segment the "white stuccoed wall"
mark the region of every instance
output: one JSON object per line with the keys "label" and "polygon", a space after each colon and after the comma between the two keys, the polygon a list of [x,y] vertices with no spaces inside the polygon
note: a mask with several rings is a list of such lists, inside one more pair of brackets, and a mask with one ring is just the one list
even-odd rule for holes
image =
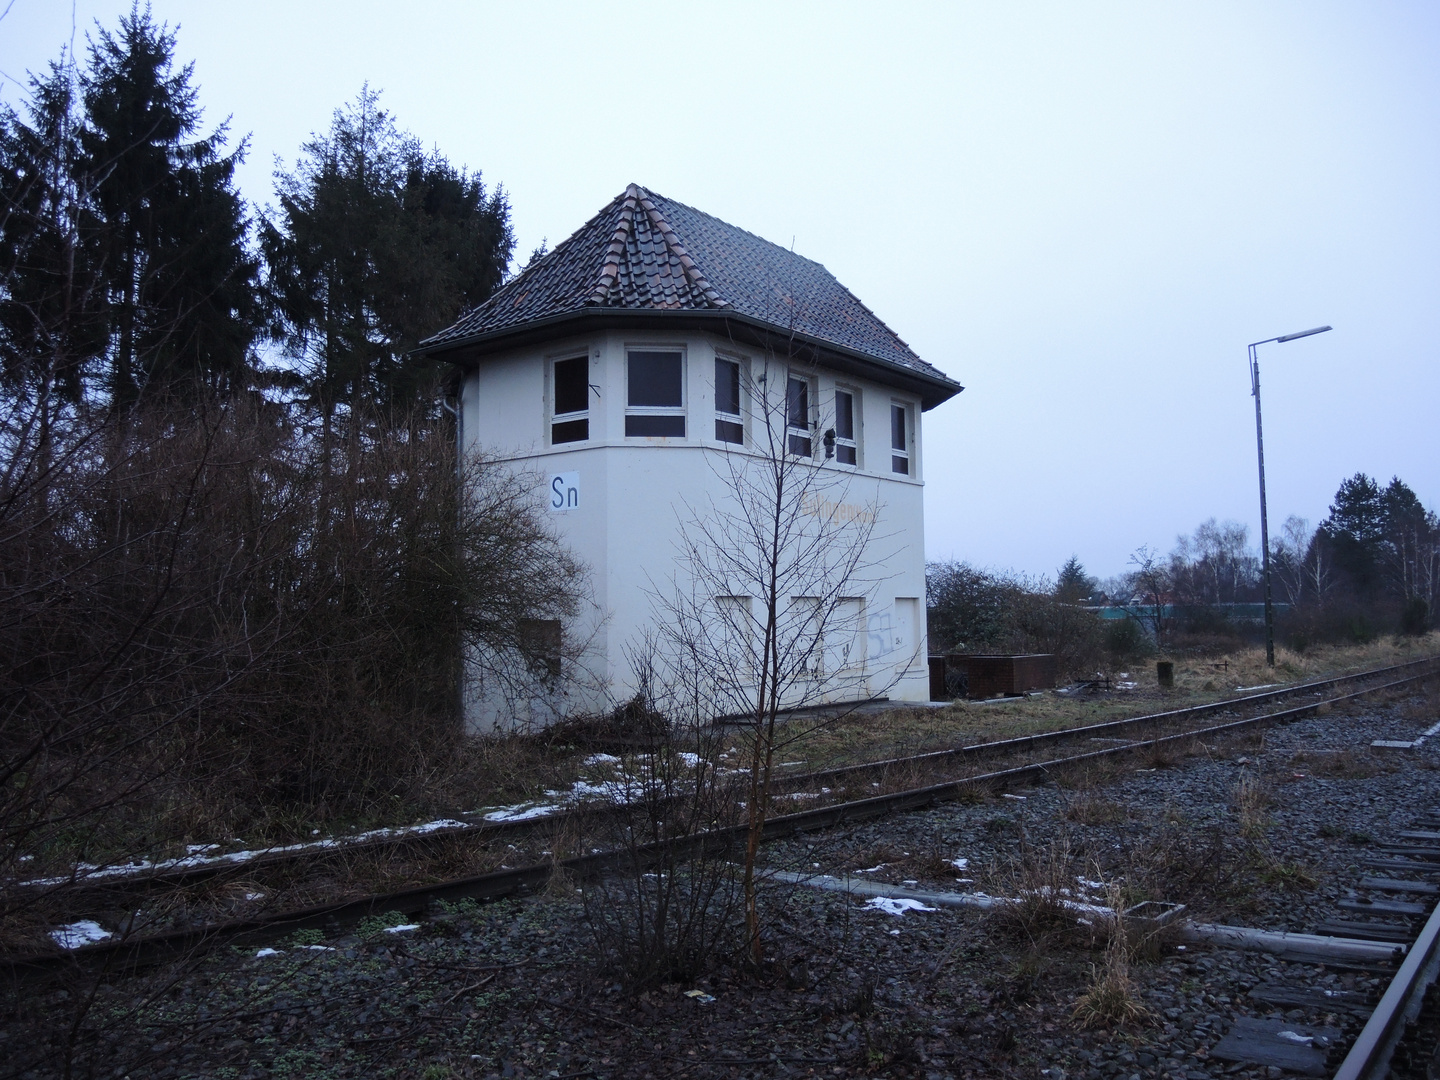
{"label": "white stuccoed wall", "polygon": [[[534,477],[537,500],[549,501],[548,479],[557,474],[577,474],[580,506],[549,516],[569,548],[591,568],[593,610],[565,632],[568,639],[587,643],[583,664],[593,683],[562,703],[541,704],[523,713],[470,687],[466,695],[466,721],[473,731],[487,731],[553,718],[556,712],[600,711],[634,695],[625,651],[657,617],[652,592],[666,590],[675,566],[675,537],[679,521],[692,518],[709,493],[721,499],[727,489],[709,460],[716,454],[744,452],[714,441],[713,380],[715,355],[749,359],[754,371],[767,360],[763,354],[734,349],[721,340],[698,334],[675,337],[612,331],[488,357],[466,375],[461,388],[461,435],[465,450],[497,458]],[[867,571],[870,690],[895,700],[922,701],[929,698],[924,635],[923,450],[920,401],[912,395],[846,375],[837,381],[860,392],[860,468],[852,471],[844,503],[860,506],[879,503],[874,566]],[[626,350],[633,347],[679,349],[685,354],[686,439],[624,439]],[[590,356],[590,439],[578,447],[549,445],[547,360],[577,356],[584,350]],[[911,477],[890,472],[890,404],[908,402],[914,425]],[[821,431],[830,426],[837,376],[811,370],[818,376]],[[770,371],[784,373],[785,363],[770,358]]]}

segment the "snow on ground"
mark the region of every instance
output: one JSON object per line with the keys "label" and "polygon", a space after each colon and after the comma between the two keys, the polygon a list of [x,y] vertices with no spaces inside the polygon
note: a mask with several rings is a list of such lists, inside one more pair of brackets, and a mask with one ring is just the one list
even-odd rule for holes
{"label": "snow on ground", "polygon": [[110,938],[112,934],[104,929],[97,923],[91,920],[82,920],[50,931],[51,937],[59,947],[66,949],[74,949]]}
{"label": "snow on ground", "polygon": [[380,839],[419,835],[444,830],[462,830],[474,828],[473,824],[451,819],[439,819],[411,826],[381,828],[353,835],[258,849],[215,854],[220,844],[188,845],[186,856],[165,860],[136,859],[122,864],[102,865],[79,863],[70,876],[29,879],[15,883],[17,887],[37,887],[63,885],[75,880],[102,880],[205,867],[242,864],[263,856],[338,848]]}
{"label": "snow on ground", "polygon": [[915,911],[932,912],[938,910],[934,907],[928,906],[915,899],[901,898],[875,897],[867,902],[867,906],[886,913],[897,916],[903,916],[909,911]]}

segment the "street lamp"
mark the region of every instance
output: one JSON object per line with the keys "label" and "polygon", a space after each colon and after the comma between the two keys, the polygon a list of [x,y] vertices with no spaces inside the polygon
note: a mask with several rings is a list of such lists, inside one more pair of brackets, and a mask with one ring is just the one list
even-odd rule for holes
{"label": "street lamp", "polygon": [[1261,344],[1286,342],[1329,331],[1333,328],[1327,325],[1250,344],[1248,350],[1253,395],[1255,403],[1261,522],[1262,558],[1264,585],[1264,603],[1267,664],[1272,668],[1275,662],[1274,647],[1274,628],[1266,498],[1260,388],[1257,348]]}

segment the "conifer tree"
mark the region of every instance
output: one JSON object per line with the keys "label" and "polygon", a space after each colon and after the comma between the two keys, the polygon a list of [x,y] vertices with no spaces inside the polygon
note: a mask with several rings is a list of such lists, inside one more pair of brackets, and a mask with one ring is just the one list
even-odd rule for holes
{"label": "conifer tree", "polygon": [[268,283],[274,311],[273,333],[300,364],[307,389],[329,422],[337,406],[358,409],[408,404],[426,379],[426,369],[405,363],[405,354],[424,338],[488,297],[503,279],[514,247],[507,197],[501,188],[488,193],[479,174],[455,167],[438,151],[425,152],[417,140],[399,129],[367,85],[354,102],[336,112],[329,131],[306,142],[295,170],[275,178],[279,207],[262,222],[262,242],[269,269]]}
{"label": "conifer tree", "polygon": [[259,264],[245,246],[248,227],[243,203],[234,186],[234,172],[243,155],[244,142],[225,154],[226,125],[197,138],[201,118],[191,65],[174,67],[175,34],[164,25],[156,25],[148,11],[133,7],[114,33],[102,29],[92,43],[82,77],[84,125],[80,135],[89,175],[96,177],[93,209],[101,225],[103,272],[111,314],[108,388],[115,403],[133,402],[148,385],[173,392],[199,379],[221,390],[243,378],[256,328],[255,281]]}
{"label": "conifer tree", "polygon": [[39,427],[39,446],[58,407],[80,401],[86,368],[105,352],[103,298],[97,282],[96,221],[86,198],[91,184],[84,168],[76,115],[77,74],[71,58],[66,54],[43,75],[31,77],[25,116],[8,107],[0,113],[0,375],[7,395],[32,405]]}

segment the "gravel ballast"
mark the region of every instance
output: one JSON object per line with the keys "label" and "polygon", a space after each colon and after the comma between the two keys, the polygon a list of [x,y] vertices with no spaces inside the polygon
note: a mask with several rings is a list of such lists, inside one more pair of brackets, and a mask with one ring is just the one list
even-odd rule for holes
{"label": "gravel ballast", "polygon": [[[754,1077],[767,1076],[1045,1077],[1049,1080],[1278,1076],[1279,1070],[1217,1060],[1211,1053],[1238,1017],[1280,1014],[1297,1026],[1338,1028],[1335,1062],[1364,1020],[1363,1011],[1268,1007],[1250,992],[1275,986],[1380,994],[1386,972],[1283,961],[1271,955],[1156,940],[1127,966],[1134,1017],[1115,1026],[1081,1027],[1076,1004],[1117,962],[1095,929],[1040,902],[1008,916],[958,909],[891,913],[849,896],[778,885],[766,891],[768,966],[756,974],[716,956],[697,975],[633,993],[603,963],[573,890],[486,906],[460,905],[407,930],[374,923],[345,936],[300,935],[270,951],[223,949],[175,971],[106,982],[90,1000],[86,983],[18,1002],[2,1033],[9,1075],[58,1075],[69,1045],[73,1075],[179,1077]],[[788,870],[856,874],[890,884],[1008,896],[1068,888],[1080,903],[1159,899],[1183,903],[1196,920],[1309,933],[1326,920],[1363,918],[1337,909],[1337,900],[1359,892],[1363,856],[1440,805],[1440,738],[1410,750],[1372,750],[1373,740],[1410,740],[1436,721],[1433,700],[1416,695],[1321,715],[1180,755],[1135,755],[1102,771],[775,843],[762,852],[767,865]]]}

